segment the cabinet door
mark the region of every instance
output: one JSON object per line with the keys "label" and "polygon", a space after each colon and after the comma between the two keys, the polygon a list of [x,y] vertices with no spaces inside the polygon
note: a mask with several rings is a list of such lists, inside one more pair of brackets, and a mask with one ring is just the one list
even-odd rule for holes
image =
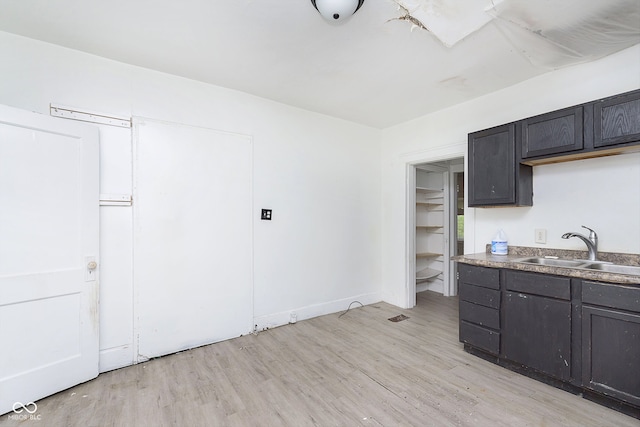
{"label": "cabinet door", "polygon": [[516,138],[515,125],[513,123],[469,134],[468,140],[469,184],[469,206],[528,205],[532,205],[532,190],[531,167],[518,164],[516,153]]}
{"label": "cabinet door", "polygon": [[564,153],[582,149],[584,145],[583,140],[583,107],[579,106],[561,110],[531,118],[519,122],[522,127],[522,159],[553,154]]}
{"label": "cabinet door", "polygon": [[613,97],[594,102],[594,147],[604,147],[627,143],[640,142],[640,90]]}
{"label": "cabinet door", "polygon": [[550,298],[506,291],[504,301],[504,315],[502,331],[503,354],[505,358],[532,368],[562,380],[569,380],[571,376],[571,303]]}
{"label": "cabinet door", "polygon": [[583,386],[635,405],[640,406],[640,374],[638,374],[638,364],[640,360],[640,315],[611,309],[583,306],[582,311],[583,324],[582,331],[582,341],[583,349],[582,360]]}

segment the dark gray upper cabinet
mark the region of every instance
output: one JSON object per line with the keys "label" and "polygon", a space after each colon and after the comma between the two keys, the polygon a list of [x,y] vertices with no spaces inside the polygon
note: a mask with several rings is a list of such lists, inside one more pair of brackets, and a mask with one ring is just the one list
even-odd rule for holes
{"label": "dark gray upper cabinet", "polygon": [[638,90],[613,97],[600,100],[593,103],[594,124],[594,140],[593,144],[595,148],[615,146],[615,145],[636,142],[640,141],[640,90]]}
{"label": "dark gray upper cabinet", "polygon": [[493,128],[472,133],[468,135],[469,207],[510,206],[532,206],[532,166],[537,165],[612,155],[637,150],[640,143],[640,89],[614,96],[548,113]]}
{"label": "dark gray upper cabinet", "polygon": [[519,147],[516,143],[516,125],[513,123],[469,134],[468,139],[469,197],[469,206],[473,207],[492,206],[532,206],[532,170],[530,166],[522,165],[517,160]]}
{"label": "dark gray upper cabinet", "polygon": [[522,159],[538,156],[569,152],[584,149],[583,128],[583,106],[577,106],[557,111],[522,120],[519,124],[522,128]]}

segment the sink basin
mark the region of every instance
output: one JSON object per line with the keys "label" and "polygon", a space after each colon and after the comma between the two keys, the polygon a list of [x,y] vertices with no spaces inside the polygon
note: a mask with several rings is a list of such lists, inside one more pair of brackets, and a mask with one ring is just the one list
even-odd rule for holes
{"label": "sink basin", "polygon": [[527,263],[541,265],[557,267],[577,267],[585,265],[589,261],[581,260],[571,260],[550,258],[538,257],[534,257],[530,258],[525,258],[514,261],[518,262]]}
{"label": "sink basin", "polygon": [[591,264],[584,267],[585,268],[593,270],[597,270],[605,272],[621,274],[635,275],[640,276],[640,266],[614,265],[616,264],[602,264],[594,263],[596,264]]}
{"label": "sink basin", "polygon": [[563,259],[539,257],[527,257],[529,258],[516,259],[515,262],[547,266],[556,267],[575,268],[580,269],[593,270],[611,273],[640,276],[640,266],[634,266],[613,264],[609,262],[574,259]]}

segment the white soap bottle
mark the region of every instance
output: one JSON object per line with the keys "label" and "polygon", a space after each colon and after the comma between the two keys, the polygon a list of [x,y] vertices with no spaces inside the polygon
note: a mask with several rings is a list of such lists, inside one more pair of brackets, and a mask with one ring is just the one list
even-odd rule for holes
{"label": "white soap bottle", "polygon": [[496,255],[508,255],[508,250],[507,237],[505,233],[502,229],[499,229],[496,234],[494,238],[491,242],[491,254]]}

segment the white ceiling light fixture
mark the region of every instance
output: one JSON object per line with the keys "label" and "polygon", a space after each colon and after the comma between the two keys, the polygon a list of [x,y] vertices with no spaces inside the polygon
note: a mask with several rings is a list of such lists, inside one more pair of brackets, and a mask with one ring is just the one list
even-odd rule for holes
{"label": "white ceiling light fixture", "polygon": [[312,4],[327,21],[334,22],[338,22],[346,20],[351,16],[361,7],[365,0],[311,0]]}

